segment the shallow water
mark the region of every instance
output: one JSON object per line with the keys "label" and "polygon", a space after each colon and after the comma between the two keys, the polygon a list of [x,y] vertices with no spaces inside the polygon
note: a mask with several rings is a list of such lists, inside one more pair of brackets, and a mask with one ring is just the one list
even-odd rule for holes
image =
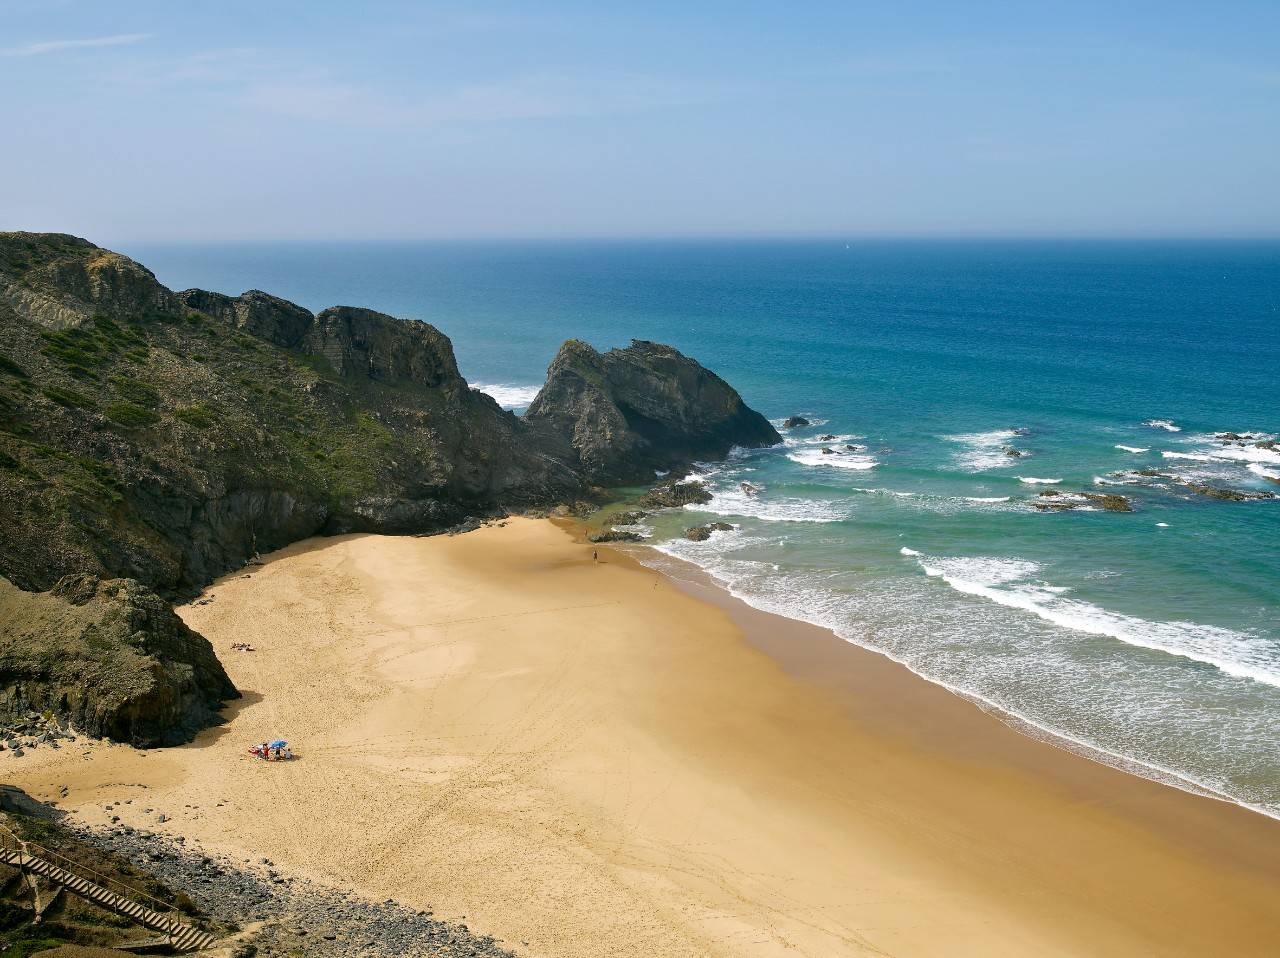
{"label": "shallow water", "polygon": [[[814,425],[789,431],[784,445],[706,468],[714,501],[646,525],[659,549],[699,564],[755,605],[826,625],[849,639],[889,653],[917,671],[1155,776],[1190,781],[1280,816],[1280,501],[1214,501],[1187,489],[1187,482],[1251,492],[1280,491],[1280,452],[1256,446],[1280,432],[1280,243],[900,242],[252,244],[138,246],[125,248],[173,288],[265,289],[313,308],[353,303],[434,322],[453,338],[463,373],[513,408],[528,403],[560,341],[572,335],[606,348],[636,337],[670,342],[721,373],[770,418],[803,413]],[[1132,498],[1134,513],[1107,513],[1086,500],[1074,511],[1045,512],[1029,504],[1043,493],[1115,492]],[[681,539],[682,528],[716,516],[738,527],[700,544]],[[743,479],[764,487],[757,496],[742,491]]]}

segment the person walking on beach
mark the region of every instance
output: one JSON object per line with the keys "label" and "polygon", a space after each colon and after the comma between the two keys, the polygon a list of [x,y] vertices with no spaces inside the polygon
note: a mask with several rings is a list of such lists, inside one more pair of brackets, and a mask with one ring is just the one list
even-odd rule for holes
{"label": "person walking on beach", "polygon": [[598,563],[598,550],[593,550],[593,563]]}

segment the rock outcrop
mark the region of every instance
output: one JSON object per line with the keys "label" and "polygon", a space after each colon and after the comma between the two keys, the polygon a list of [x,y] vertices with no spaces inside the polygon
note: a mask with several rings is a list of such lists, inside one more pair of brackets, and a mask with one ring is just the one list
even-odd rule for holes
{"label": "rock outcrop", "polygon": [[763,416],[746,406],[736,391],[719,377],[667,345],[635,340],[629,347],[600,353],[584,342],[572,340],[564,344],[548,370],[546,383],[524,416],[529,423],[568,439],[580,471],[593,482],[615,483],[650,480],[654,473],[697,460],[722,458],[735,446],[755,447],[777,444],[782,438]]}
{"label": "rock outcrop", "polygon": [[699,542],[709,540],[714,532],[734,531],[734,525],[718,521],[685,529],[684,537],[691,541]]}
{"label": "rock outcrop", "polygon": [[189,289],[176,294],[180,302],[189,309],[215,317],[240,330],[279,346],[290,348],[301,345],[311,330],[315,319],[311,312],[300,306],[258,290],[250,290],[237,297],[196,289]]}
{"label": "rock outcrop", "polygon": [[[778,433],[723,380],[670,347],[644,342],[602,354],[583,343],[569,341],[552,363],[548,383],[522,420],[466,385],[447,336],[429,324],[344,305],[316,313],[256,289],[235,297],[196,289],[173,293],[143,266],[82,239],[58,234],[0,233],[0,576],[33,595],[83,573],[102,580],[135,579],[165,599],[184,598],[251,557],[311,535],[361,531],[414,534],[463,529],[512,509],[543,509],[600,498],[599,484],[651,480],[655,471],[725,455],[734,446],[778,443]],[[155,613],[113,654],[92,646],[86,608],[106,611],[107,597],[94,592],[66,621],[84,622],[64,664],[27,675],[13,658],[10,682],[0,680],[0,701],[59,704],[88,727],[140,741],[160,740],[165,722],[182,731],[212,715],[221,679],[203,666],[190,637]],[[114,662],[134,697],[91,696],[87,679]],[[691,483],[668,486],[656,495],[656,505],[706,500],[707,490]],[[150,600],[110,581],[101,584],[137,614]],[[34,657],[45,633],[33,631],[22,639]],[[64,598],[37,595],[28,600],[44,608]],[[151,686],[137,678],[151,668]]]}
{"label": "rock outcrop", "polygon": [[704,483],[696,480],[669,482],[654,487],[645,493],[638,501],[640,505],[646,508],[675,508],[691,504],[704,504],[711,501],[712,495]]}
{"label": "rock outcrop", "polygon": [[179,743],[216,720],[222,702],[239,696],[206,639],[187,628],[161,597],[136,581],[124,579],[102,580],[89,574],[64,577],[49,593],[24,592],[5,579],[0,579],[0,721],[18,721],[29,712],[53,712],[89,735],[107,737],[141,746]]}

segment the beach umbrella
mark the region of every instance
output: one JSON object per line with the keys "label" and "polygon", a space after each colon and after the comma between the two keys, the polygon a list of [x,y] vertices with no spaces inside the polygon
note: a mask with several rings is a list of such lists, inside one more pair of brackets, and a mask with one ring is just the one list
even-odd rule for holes
{"label": "beach umbrella", "polygon": [[269,748],[282,748],[288,745],[287,741],[283,740],[276,740],[269,743]]}

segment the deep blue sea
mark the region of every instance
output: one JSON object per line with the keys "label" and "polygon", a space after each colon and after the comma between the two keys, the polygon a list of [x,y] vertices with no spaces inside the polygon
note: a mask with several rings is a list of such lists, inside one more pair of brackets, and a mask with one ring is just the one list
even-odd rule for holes
{"label": "deep blue sea", "polygon": [[[786,432],[786,444],[702,469],[716,493],[713,503],[642,527],[661,552],[695,562],[753,605],[824,625],[1070,745],[1138,773],[1217,793],[1280,817],[1280,500],[1218,501],[1189,490],[1188,483],[1256,493],[1280,489],[1280,450],[1265,447],[1280,431],[1280,242],[799,241],[689,242],[327,243],[124,246],[171,288],[264,289],[311,307],[359,305],[432,322],[452,337],[464,375],[514,408],[529,402],[561,340],[574,336],[606,349],[639,337],[671,343],[721,374],[770,419],[802,414],[814,424]],[[1133,513],[1105,512],[1088,503],[1064,513],[1037,510],[1044,493],[1115,492],[1131,498]],[[682,528],[715,517],[737,527],[698,545],[680,538]]]}

